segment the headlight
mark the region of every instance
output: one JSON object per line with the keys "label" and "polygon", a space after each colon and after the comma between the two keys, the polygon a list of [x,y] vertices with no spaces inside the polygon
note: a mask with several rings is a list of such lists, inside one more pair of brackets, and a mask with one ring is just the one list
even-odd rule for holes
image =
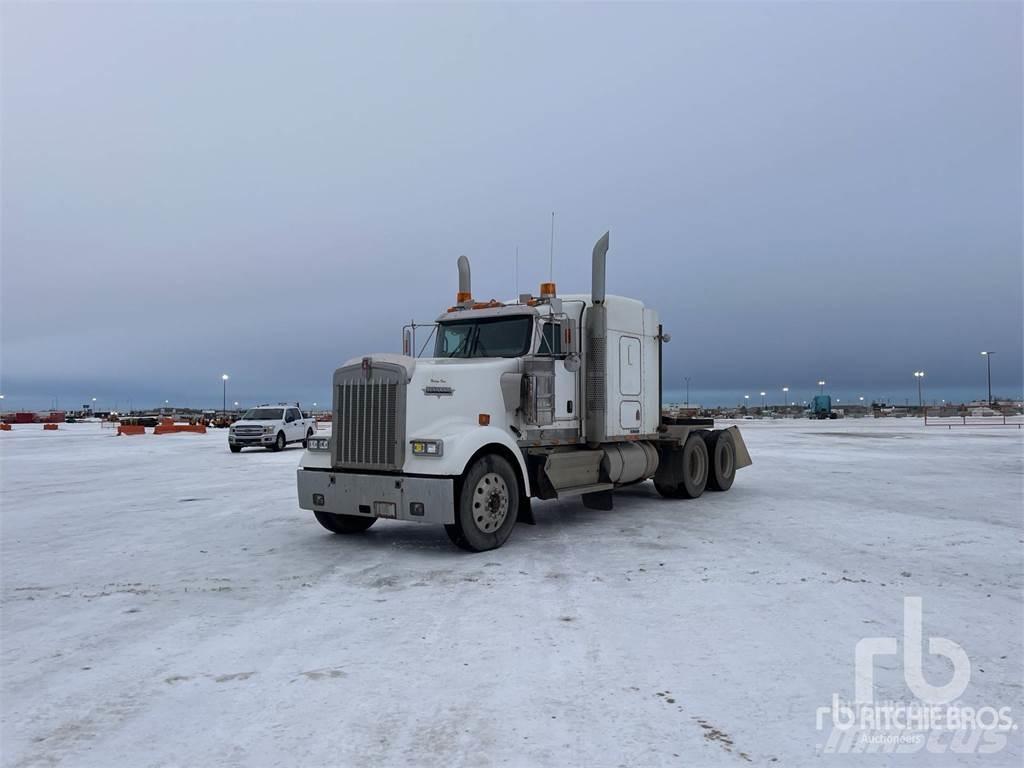
{"label": "headlight", "polygon": [[323,437],[310,437],[307,442],[307,449],[315,451],[326,451],[330,450],[330,445],[329,438]]}
{"label": "headlight", "polygon": [[439,457],[443,455],[443,440],[428,440],[414,440],[410,441],[413,455],[420,456]]}
{"label": "headlight", "polygon": [[263,429],[264,434],[269,434],[274,432],[276,428],[273,426],[265,426]]}

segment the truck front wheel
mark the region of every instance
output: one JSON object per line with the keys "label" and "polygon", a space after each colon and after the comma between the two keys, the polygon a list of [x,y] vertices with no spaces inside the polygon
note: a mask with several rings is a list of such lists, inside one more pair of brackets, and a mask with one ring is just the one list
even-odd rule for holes
{"label": "truck front wheel", "polygon": [[444,527],[452,543],[464,549],[476,552],[491,550],[501,546],[508,538],[517,520],[520,500],[516,474],[508,461],[499,455],[488,454],[477,459],[465,473],[460,484],[454,523]]}
{"label": "truck front wheel", "polygon": [[283,431],[277,434],[275,441],[270,448],[271,451],[278,452],[283,451],[286,445],[286,439]]}
{"label": "truck front wheel", "polygon": [[347,534],[363,532],[376,523],[377,517],[366,517],[315,511],[314,514],[318,522],[329,531],[339,534]]}

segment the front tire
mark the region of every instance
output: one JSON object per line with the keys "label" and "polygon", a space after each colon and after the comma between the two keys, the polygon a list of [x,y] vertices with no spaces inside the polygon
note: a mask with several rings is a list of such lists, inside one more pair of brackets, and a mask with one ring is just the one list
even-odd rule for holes
{"label": "front tire", "polygon": [[286,443],[286,439],[283,431],[277,434],[274,444],[269,448],[274,452],[279,452],[285,449]]}
{"label": "front tire", "polygon": [[334,533],[343,535],[364,532],[377,521],[377,517],[366,517],[315,511],[314,514],[318,522],[326,529]]}
{"label": "front tire", "polygon": [[499,455],[489,454],[477,459],[465,473],[460,484],[454,523],[445,526],[446,533],[455,545],[468,551],[479,552],[498,548],[507,540],[518,517],[520,500],[517,476],[509,462]]}
{"label": "front tire", "polygon": [[238,453],[241,451],[242,445],[237,445],[231,444],[230,443],[229,448],[232,453]]}

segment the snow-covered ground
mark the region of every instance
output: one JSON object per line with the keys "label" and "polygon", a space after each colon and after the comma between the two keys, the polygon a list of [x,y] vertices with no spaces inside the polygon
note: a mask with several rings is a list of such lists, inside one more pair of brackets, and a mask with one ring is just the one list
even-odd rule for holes
{"label": "snow-covered ground", "polygon": [[[997,754],[823,755],[827,731],[816,730],[816,709],[853,694],[855,644],[864,637],[903,637],[903,596],[922,596],[924,633],[959,642],[971,660],[971,678],[961,702],[974,706],[1008,707],[1022,721],[1023,429],[924,427],[916,420],[741,423],[755,464],[739,473],[733,490],[694,501],[662,501],[649,483],[619,492],[614,512],[589,511],[575,500],[536,503],[537,526],[519,526],[501,550],[473,555],[452,548],[441,528],[383,521],[358,538],[330,535],[296,505],[293,474],[300,451],[228,453],[225,434],[120,437],[95,425],[21,426],[0,435],[2,526],[2,760],[4,766],[454,766],[841,765],[946,764],[1020,765],[1021,730]],[[909,699],[900,656],[877,661],[878,698]],[[924,675],[937,686],[949,679],[951,665],[926,653]]]}

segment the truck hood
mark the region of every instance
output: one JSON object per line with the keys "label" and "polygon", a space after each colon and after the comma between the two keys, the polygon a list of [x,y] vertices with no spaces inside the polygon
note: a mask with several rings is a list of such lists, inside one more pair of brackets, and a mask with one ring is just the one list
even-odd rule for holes
{"label": "truck hood", "polygon": [[408,384],[407,433],[409,437],[430,437],[432,433],[441,435],[448,430],[477,425],[481,413],[487,414],[495,426],[505,425],[507,417],[501,386],[502,374],[521,372],[522,361],[518,358],[418,358]]}
{"label": "truck hood", "polygon": [[239,420],[232,423],[230,427],[243,426],[275,426],[281,424],[281,420]]}

